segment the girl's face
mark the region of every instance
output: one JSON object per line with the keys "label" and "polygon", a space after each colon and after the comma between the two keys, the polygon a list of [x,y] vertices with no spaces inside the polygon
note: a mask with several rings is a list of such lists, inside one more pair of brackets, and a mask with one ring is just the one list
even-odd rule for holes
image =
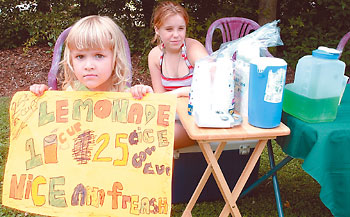
{"label": "girl's face", "polygon": [[111,77],[113,70],[113,53],[111,49],[86,49],[82,50],[72,49],[71,52],[72,64],[74,73],[78,80],[90,90],[95,91],[108,91],[112,85],[112,81]]}
{"label": "girl's face", "polygon": [[156,33],[158,33],[161,39],[164,44],[166,49],[180,49],[180,48],[183,43],[185,39],[186,33],[186,24],[184,19],[181,15],[177,14],[178,15],[173,15],[166,18],[163,24],[159,29],[155,29]]}

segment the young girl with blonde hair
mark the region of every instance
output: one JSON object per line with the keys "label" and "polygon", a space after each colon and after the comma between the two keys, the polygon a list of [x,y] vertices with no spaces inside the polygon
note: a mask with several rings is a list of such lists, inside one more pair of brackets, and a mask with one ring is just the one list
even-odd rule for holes
{"label": "young girl with blonde hair", "polygon": [[[130,91],[134,98],[141,99],[147,92],[153,92],[151,87],[144,85],[137,85],[128,89],[127,84],[132,76],[126,54],[126,50],[124,41],[123,34],[117,24],[111,18],[95,15],[82,18],[74,24],[67,37],[65,43],[65,48],[62,62],[60,64],[63,69],[64,77],[62,88],[64,90],[80,90],[103,91],[112,91],[121,92]],[[49,89],[47,85],[43,84],[35,84],[30,87],[30,91],[39,96]]]}

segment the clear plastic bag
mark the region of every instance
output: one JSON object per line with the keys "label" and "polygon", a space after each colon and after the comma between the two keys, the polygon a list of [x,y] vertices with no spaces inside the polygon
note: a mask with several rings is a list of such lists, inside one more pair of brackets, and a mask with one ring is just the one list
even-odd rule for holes
{"label": "clear plastic bag", "polygon": [[[235,85],[242,89],[248,91],[248,84],[241,83],[249,81],[249,70],[245,64],[255,57],[264,56],[268,55],[267,48],[283,44],[279,34],[280,30],[277,26],[278,20],[264,25],[255,31],[239,39],[222,44],[219,49],[208,56],[197,61],[195,64],[193,79],[191,87],[188,111],[190,115],[194,114],[198,126],[202,125],[197,121],[205,123],[205,127],[221,127],[219,126],[231,127],[238,124],[236,122],[225,124],[228,122],[220,119],[227,119],[228,115],[232,116],[234,112],[235,104],[235,91]],[[235,75],[241,66],[241,73],[239,80],[235,79]],[[217,114],[221,114],[221,118],[217,118]],[[212,121],[206,121],[207,119]],[[244,87],[240,85],[245,85]]]}

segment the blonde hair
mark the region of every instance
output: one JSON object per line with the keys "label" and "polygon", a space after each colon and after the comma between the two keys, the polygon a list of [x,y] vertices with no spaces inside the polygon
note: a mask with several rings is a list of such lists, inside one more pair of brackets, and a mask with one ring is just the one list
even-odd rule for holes
{"label": "blonde hair", "polygon": [[72,65],[71,50],[76,49],[80,50],[85,49],[111,49],[114,55],[113,59],[114,65],[111,78],[112,80],[112,85],[109,91],[124,91],[127,81],[131,77],[131,73],[127,57],[123,33],[115,22],[111,18],[97,15],[91,15],[93,16],[88,16],[81,19],[74,24],[67,37],[65,43],[64,55],[61,64],[64,74],[64,79],[62,87],[65,91],[70,85],[74,89],[76,89],[75,85],[77,80]]}
{"label": "blonde hair", "polygon": [[[187,12],[181,5],[176,2],[168,1],[162,1],[164,2],[160,2],[153,12],[152,17],[151,26],[152,24],[153,28],[158,28],[158,29],[163,25],[164,21],[165,20],[170,16],[177,15],[181,15],[185,21],[186,27],[188,24],[189,20],[189,16]],[[157,41],[157,45],[161,43],[160,37],[155,32],[155,34],[151,42],[153,43]]]}

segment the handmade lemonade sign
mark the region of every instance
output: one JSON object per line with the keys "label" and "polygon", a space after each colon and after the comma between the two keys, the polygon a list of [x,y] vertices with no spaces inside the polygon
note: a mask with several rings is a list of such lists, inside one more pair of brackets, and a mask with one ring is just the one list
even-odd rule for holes
{"label": "handmade lemonade sign", "polygon": [[48,91],[41,97],[37,97],[29,91],[15,93],[10,106],[10,148],[4,176],[2,203],[6,206],[32,213],[55,216],[170,216],[172,168],[175,112],[176,108],[176,97],[171,95],[149,94],[141,100],[134,100],[129,93],[95,92],[76,92]]}

